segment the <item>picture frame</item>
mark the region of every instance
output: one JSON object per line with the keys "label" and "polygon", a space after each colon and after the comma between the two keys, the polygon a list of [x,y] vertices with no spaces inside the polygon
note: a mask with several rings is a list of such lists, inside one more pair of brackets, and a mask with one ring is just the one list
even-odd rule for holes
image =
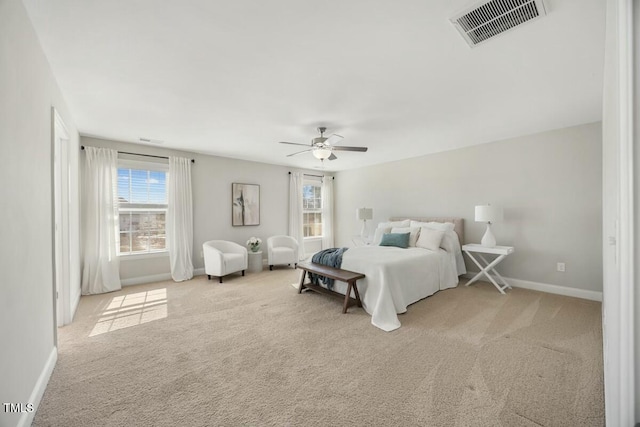
{"label": "picture frame", "polygon": [[232,183],[232,226],[253,226],[260,225],[260,186],[256,184]]}

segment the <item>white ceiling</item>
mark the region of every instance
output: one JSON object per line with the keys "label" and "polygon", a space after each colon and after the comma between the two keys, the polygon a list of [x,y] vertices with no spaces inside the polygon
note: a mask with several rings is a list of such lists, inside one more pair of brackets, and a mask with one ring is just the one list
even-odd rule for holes
{"label": "white ceiling", "polygon": [[81,134],[137,143],[140,136],[164,141],[163,147],[307,168],[319,167],[320,162],[308,154],[287,158],[297,147],[276,143],[282,140],[309,144],[320,124],[344,136],[343,145],[369,146],[368,153],[337,152],[339,159],[325,164],[326,170],[342,170],[601,120],[604,45],[605,7],[604,0],[545,0],[548,15],[470,49],[447,19],[475,2],[467,0],[328,0],[225,0],[23,0]]}

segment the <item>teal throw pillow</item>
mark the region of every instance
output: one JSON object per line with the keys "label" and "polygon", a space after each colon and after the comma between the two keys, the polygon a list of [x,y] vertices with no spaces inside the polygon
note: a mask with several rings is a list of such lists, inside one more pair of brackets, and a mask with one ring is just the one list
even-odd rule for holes
{"label": "teal throw pillow", "polygon": [[382,236],[382,239],[379,245],[382,246],[393,246],[401,248],[407,248],[409,245],[410,233],[387,233]]}

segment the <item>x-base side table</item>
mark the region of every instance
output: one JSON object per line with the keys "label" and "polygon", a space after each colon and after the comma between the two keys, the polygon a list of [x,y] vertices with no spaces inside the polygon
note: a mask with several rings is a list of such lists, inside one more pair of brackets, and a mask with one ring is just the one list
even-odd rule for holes
{"label": "x-base side table", "polygon": [[[501,294],[505,294],[504,290],[512,288],[506,281],[497,271],[495,268],[500,262],[510,254],[514,252],[514,247],[508,246],[497,246],[492,248],[483,246],[478,244],[467,244],[462,246],[462,249],[469,257],[481,270],[471,280],[467,282],[465,286],[468,286],[480,279],[482,275],[486,276]],[[482,254],[487,254],[497,255],[499,256],[489,263]],[[497,278],[494,278],[490,273],[493,272]],[[473,254],[475,254],[480,260],[480,261],[475,258]],[[500,279],[500,285],[496,279]]]}

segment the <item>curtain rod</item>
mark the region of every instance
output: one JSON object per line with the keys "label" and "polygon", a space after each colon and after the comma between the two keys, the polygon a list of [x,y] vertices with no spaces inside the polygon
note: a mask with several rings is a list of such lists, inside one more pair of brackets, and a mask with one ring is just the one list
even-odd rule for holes
{"label": "curtain rod", "polygon": [[[326,176],[324,175],[319,175],[307,174],[303,174],[304,176],[308,176],[315,177],[323,178]],[[293,173],[289,171],[288,174],[290,175]],[[331,178],[335,180],[335,177],[332,176]]]}
{"label": "curtain rod", "polygon": [[[130,152],[118,151],[119,154],[124,154],[147,157],[165,159],[169,159],[169,157],[165,156],[150,155],[146,154],[134,153]],[[81,145],[81,150],[85,149],[85,145]],[[191,159],[191,163],[195,163],[195,159]]]}

